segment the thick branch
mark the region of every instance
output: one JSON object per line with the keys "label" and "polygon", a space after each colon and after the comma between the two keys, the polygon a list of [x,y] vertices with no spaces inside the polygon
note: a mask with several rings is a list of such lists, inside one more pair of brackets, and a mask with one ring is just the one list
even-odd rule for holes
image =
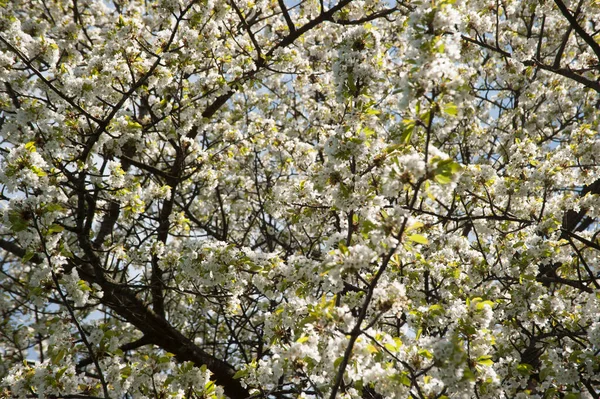
{"label": "thick branch", "polygon": [[[567,238],[569,232],[582,231],[578,227],[587,214],[587,209],[584,208],[579,211],[570,210],[566,212],[563,218],[563,232],[560,238]],[[581,198],[589,193],[592,194],[600,194],[600,179],[589,185],[584,187],[580,194]]]}
{"label": "thick branch", "polygon": [[523,62],[523,65],[530,66],[535,66],[541,69],[566,77],[584,85],[585,86],[599,93],[600,93],[600,83],[596,81],[587,78],[581,75],[570,69],[566,68],[556,68],[552,66],[544,64],[537,60],[529,60]]}
{"label": "thick branch", "polygon": [[287,25],[290,32],[294,32],[295,30],[295,26],[290,16],[287,8],[285,4],[284,0],[278,0],[278,3],[282,11],[285,20]]}
{"label": "thick branch", "polygon": [[600,44],[597,43],[592,36],[585,31],[582,26],[578,23],[576,18],[568,9],[562,0],[553,0],[563,15],[569,22],[571,26],[577,33],[592,49],[600,61]]}
{"label": "thick branch", "polygon": [[[524,66],[535,66],[541,69],[566,77],[584,85],[585,86],[600,93],[600,83],[578,74],[573,70],[565,68],[558,68],[554,66],[547,65],[537,60],[527,60],[522,62]],[[512,54],[495,46],[486,43],[465,35],[461,35],[461,38],[466,41],[500,54],[507,58],[512,58]]]}
{"label": "thick branch", "polygon": [[[250,394],[248,390],[242,386],[239,380],[233,378],[235,371],[233,367],[224,361],[213,356],[198,347],[165,319],[147,307],[127,286],[116,283],[106,276],[94,274],[97,268],[92,268],[87,264],[76,265],[80,277],[90,284],[96,283],[102,288],[103,296],[100,300],[102,304],[108,307],[137,328],[144,336],[145,340],[175,355],[179,361],[190,361],[198,366],[205,365],[213,374],[215,382],[223,387],[226,395],[231,398],[236,399],[249,398]],[[0,248],[20,257],[24,256],[26,251],[16,244],[0,239]],[[32,261],[37,262],[41,261],[41,257],[34,257]]]}
{"label": "thick branch", "polygon": [[209,354],[199,348],[189,339],[158,314],[145,306],[127,287],[114,283],[103,276],[99,278],[87,275],[82,277],[91,282],[95,282],[102,287],[103,295],[102,302],[139,329],[149,341],[165,350],[174,354],[179,361],[190,361],[198,366],[205,365],[212,373],[217,384],[223,386],[226,395],[232,398],[246,398],[250,396],[248,390],[241,385],[240,381],[233,378],[235,371],[228,363]]}

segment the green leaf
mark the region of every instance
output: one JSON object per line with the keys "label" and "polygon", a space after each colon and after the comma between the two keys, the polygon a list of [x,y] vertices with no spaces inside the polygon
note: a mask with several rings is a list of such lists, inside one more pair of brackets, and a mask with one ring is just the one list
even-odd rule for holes
{"label": "green leaf", "polygon": [[446,160],[442,160],[438,162],[434,171],[434,178],[438,183],[443,184],[447,184],[451,182],[454,175],[461,170],[461,166],[456,162],[450,159]]}
{"label": "green leaf", "polygon": [[402,131],[402,133],[400,137],[400,142],[404,144],[406,144],[410,142],[413,133],[415,128],[415,121],[413,120],[404,120],[403,123],[404,123],[404,127]]}
{"label": "green leaf", "polygon": [[408,387],[412,387],[412,383],[410,379],[406,373],[402,373],[399,375],[399,379],[402,384]]}
{"label": "green leaf", "polygon": [[397,351],[397,349],[395,345],[389,343],[385,343],[384,346],[389,352],[393,352],[392,353]]}
{"label": "green leaf", "polygon": [[475,381],[476,377],[472,370],[468,368],[465,368],[463,372],[463,376],[462,380],[465,381]]}
{"label": "green leaf", "polygon": [[210,393],[214,391],[215,389],[215,382],[211,380],[209,380],[205,385],[205,391],[206,393]]}
{"label": "green leaf", "polygon": [[494,304],[494,302],[489,300],[484,300],[486,301],[481,301],[477,302],[476,306],[476,310],[483,310],[485,307],[485,305],[488,305],[493,308]]}
{"label": "green leaf", "polygon": [[362,380],[359,380],[355,382],[355,387],[361,395],[363,395],[364,383]]}
{"label": "green leaf", "polygon": [[158,363],[160,364],[164,363],[168,363],[170,360],[171,359],[167,356],[161,356],[160,358],[159,356]]}
{"label": "green leaf", "polygon": [[307,336],[303,336],[301,337],[295,342],[299,343],[303,343],[308,341],[309,339],[309,337]]}
{"label": "green leaf", "polygon": [[48,204],[45,208],[46,211],[51,212],[55,212],[55,211],[59,212],[64,210],[64,209],[60,204],[56,203],[51,203],[53,204]]}
{"label": "green leaf", "polygon": [[442,175],[435,175],[434,178],[436,182],[443,185],[448,184],[452,182],[452,180],[450,177]]}
{"label": "green leaf", "polygon": [[241,369],[236,372],[233,377],[235,379],[239,379],[248,375],[248,370],[244,369]]}
{"label": "green leaf", "polygon": [[40,168],[35,166],[32,166],[31,169],[38,177],[42,177],[47,176],[47,173]]}
{"label": "green leaf", "polygon": [[64,374],[68,368],[69,367],[63,367],[57,372],[55,376],[56,380],[59,380]]}
{"label": "green leaf", "polygon": [[334,362],[334,368],[338,368],[342,361],[343,361],[344,357],[338,357]]}
{"label": "green leaf", "polygon": [[429,307],[429,312],[434,315],[439,315],[443,313],[443,307],[439,304],[434,304]]}
{"label": "green leaf", "polygon": [[63,231],[64,229],[64,227],[60,225],[56,224],[52,224],[48,229],[48,234],[58,233]]}
{"label": "green leaf", "polygon": [[487,355],[483,355],[485,356],[481,356],[475,361],[479,364],[486,366],[491,366],[495,363],[491,360],[491,356]]}
{"label": "green leaf", "polygon": [[384,150],[385,153],[388,154],[400,149],[403,148],[403,144],[394,144],[387,146]]}
{"label": "green leaf", "polygon": [[422,334],[423,330],[423,328],[419,328],[417,331],[416,336],[416,340],[418,340]]}
{"label": "green leaf", "polygon": [[345,245],[343,241],[341,241],[338,243],[338,247],[342,254],[347,255],[349,252],[348,247]]}
{"label": "green leaf", "polygon": [[551,368],[547,367],[540,370],[540,379],[541,381],[545,380],[549,375],[550,377],[553,373],[553,371]]}
{"label": "green leaf", "polygon": [[428,359],[432,359],[433,358],[433,354],[428,350],[426,349],[422,349],[418,351],[418,353],[419,355],[424,357]]}
{"label": "green leaf", "polygon": [[407,232],[413,230],[423,227],[425,225],[421,222],[415,222],[415,223],[408,227],[406,229]]}
{"label": "green leaf", "polygon": [[64,358],[66,354],[66,350],[64,349],[65,348],[61,349],[57,352],[51,357],[51,362],[56,365],[57,364]]}
{"label": "green leaf", "polygon": [[517,366],[517,371],[522,374],[527,376],[531,374],[533,370],[533,366],[529,364],[525,363],[522,363]]}
{"label": "green leaf", "polygon": [[419,234],[413,234],[406,237],[411,241],[416,242],[416,243],[425,245],[429,244],[429,243],[428,239],[424,236]]}
{"label": "green leaf", "polygon": [[19,212],[14,211],[9,213],[9,221],[11,225],[11,230],[14,232],[20,232],[26,230],[29,226],[28,221],[24,220],[20,212]]}
{"label": "green leaf", "polygon": [[28,250],[24,256],[23,256],[22,260],[23,262],[27,262],[33,258],[35,254],[35,252]]}
{"label": "green leaf", "polygon": [[449,103],[444,106],[443,111],[445,113],[452,116],[456,116],[458,112],[458,110],[457,106],[453,103]]}
{"label": "green leaf", "polygon": [[78,283],[79,290],[80,289],[85,292],[91,292],[92,290],[89,286],[86,281],[82,280],[79,280]]}
{"label": "green leaf", "polygon": [[133,121],[128,121],[127,123],[127,127],[131,129],[142,129],[142,125],[140,123]]}

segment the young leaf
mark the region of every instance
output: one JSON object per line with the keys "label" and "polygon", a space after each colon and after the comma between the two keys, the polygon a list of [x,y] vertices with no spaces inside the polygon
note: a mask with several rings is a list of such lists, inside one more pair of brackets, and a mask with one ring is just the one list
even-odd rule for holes
{"label": "young leaf", "polygon": [[414,234],[407,236],[408,239],[416,243],[425,245],[429,244],[429,243],[428,239],[424,236],[419,234]]}
{"label": "young leaf", "polygon": [[457,106],[453,103],[447,103],[444,107],[443,109],[444,113],[445,113],[452,116],[456,116],[458,112],[458,110]]}

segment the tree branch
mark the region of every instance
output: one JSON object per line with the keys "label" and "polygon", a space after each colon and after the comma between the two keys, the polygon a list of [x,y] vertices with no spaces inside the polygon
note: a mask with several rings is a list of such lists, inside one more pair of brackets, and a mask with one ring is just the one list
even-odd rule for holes
{"label": "tree branch", "polygon": [[[98,269],[85,264],[74,265],[71,258],[71,265],[77,267],[80,277],[90,284],[97,284],[101,287],[103,294],[100,302],[111,309],[137,328],[147,341],[175,355],[178,361],[191,361],[197,366],[205,365],[213,374],[215,382],[223,387],[226,395],[233,399],[245,399],[251,396],[247,388],[243,387],[238,379],[234,379],[235,369],[226,362],[211,355],[199,348],[188,338],[171,325],[168,321],[146,306],[129,287],[115,282],[105,275],[99,275],[94,272]],[[13,243],[0,239],[0,248],[20,257],[24,256],[25,250]],[[32,262],[37,263],[41,262],[41,258],[33,256]]]}
{"label": "tree branch", "polygon": [[[569,22],[571,26],[577,33],[592,49],[600,61],[600,44],[597,43],[592,36],[585,31],[582,26],[578,23],[576,18],[568,9],[562,0],[553,0],[563,15]],[[584,0],[580,0],[580,2],[578,5],[577,10],[579,10],[583,1]],[[578,11],[574,14],[577,15]]]}

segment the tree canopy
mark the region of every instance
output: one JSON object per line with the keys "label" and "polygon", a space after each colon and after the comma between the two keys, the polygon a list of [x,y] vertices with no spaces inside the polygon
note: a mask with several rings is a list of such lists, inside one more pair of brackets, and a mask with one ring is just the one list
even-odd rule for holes
{"label": "tree canopy", "polygon": [[600,1],[594,0],[102,0],[0,0],[0,398],[415,398],[600,398],[600,167]]}

